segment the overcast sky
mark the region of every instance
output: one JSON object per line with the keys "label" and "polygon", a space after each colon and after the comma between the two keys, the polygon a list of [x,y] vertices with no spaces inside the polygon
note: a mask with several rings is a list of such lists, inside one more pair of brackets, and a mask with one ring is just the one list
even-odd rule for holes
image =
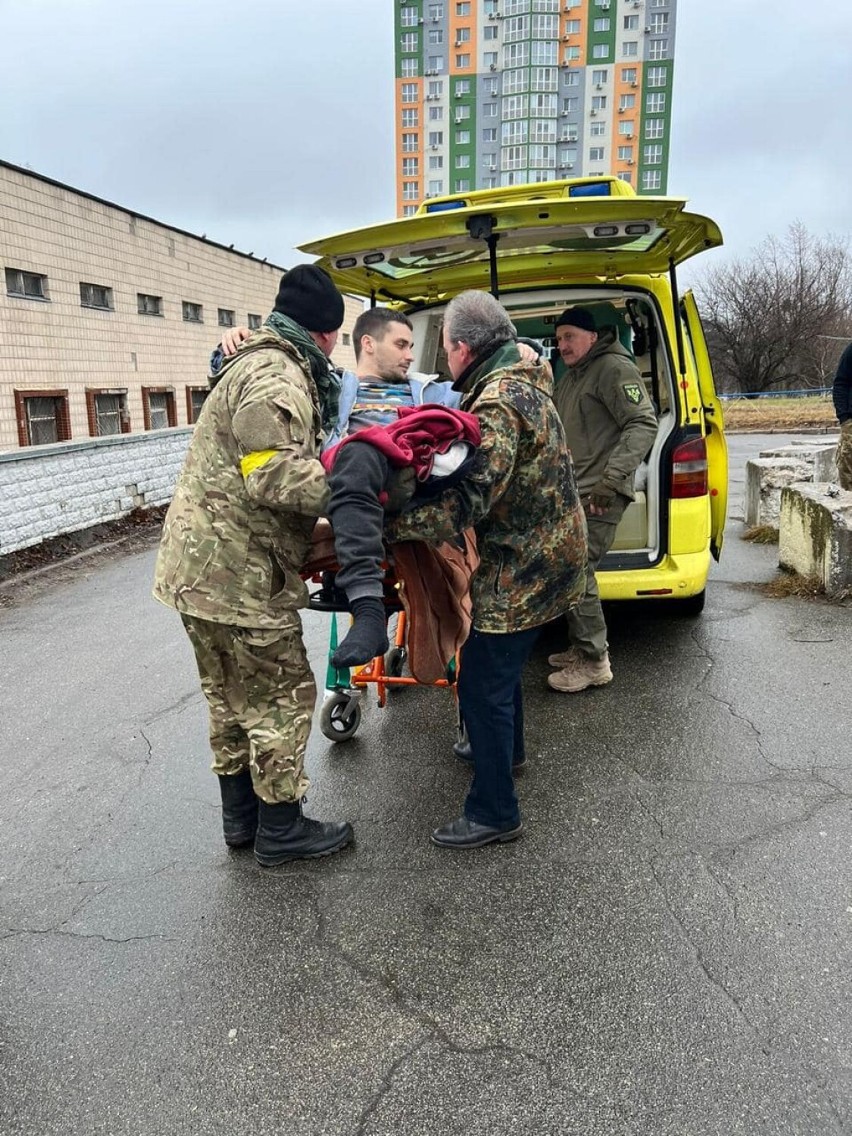
{"label": "overcast sky", "polygon": [[[301,241],[388,218],[394,215],[393,0],[49,0],[0,0],[0,157],[149,216],[287,266],[303,258],[293,248]],[[679,0],[669,194],[690,198],[690,207],[710,215],[722,226],[727,248],[703,257],[707,264],[745,254],[768,233],[782,234],[797,219],[816,234],[846,237],[852,232],[850,0],[825,0],[811,7],[798,0]]]}

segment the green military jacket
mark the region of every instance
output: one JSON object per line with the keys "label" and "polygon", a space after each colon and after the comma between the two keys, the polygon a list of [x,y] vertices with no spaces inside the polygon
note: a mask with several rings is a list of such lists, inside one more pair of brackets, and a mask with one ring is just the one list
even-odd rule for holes
{"label": "green military jacket", "polygon": [[629,354],[616,338],[615,330],[608,328],[602,332],[591,350],[576,366],[567,368],[555,385],[554,400],[565,430],[566,440],[572,456],[580,496],[584,497],[600,480],[630,499],[634,497],[633,477],[636,469],[650,449],[656,436],[657,421],[638,369]]}
{"label": "green military jacket", "polygon": [[315,519],[326,510],[328,496],[326,478],[318,456],[321,443],[321,422],[317,391],[307,363],[296,348],[267,327],[252,334],[232,358],[225,360],[218,380],[201,410],[164,524],[155,571],[154,597],[181,612],[205,620],[255,628],[290,628],[299,625],[296,609],[305,605],[308,591],[299,574],[307,555]]}
{"label": "green military jacket", "polygon": [[563,431],[551,397],[552,381],[548,367],[522,364],[514,343],[504,344],[466,379],[460,408],[477,415],[483,438],[468,476],[433,501],[389,519],[386,534],[389,540],[445,541],[471,526],[475,528],[481,563],[472,580],[473,624],[480,632],[507,633],[540,626],[569,609],[584,591],[586,554],[585,524]]}

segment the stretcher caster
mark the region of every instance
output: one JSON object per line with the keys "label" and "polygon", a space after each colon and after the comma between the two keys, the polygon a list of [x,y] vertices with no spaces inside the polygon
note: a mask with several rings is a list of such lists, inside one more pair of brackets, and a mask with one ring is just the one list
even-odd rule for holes
{"label": "stretcher caster", "polygon": [[348,741],[356,732],[361,722],[361,707],[358,693],[334,692],[324,701],[320,714],[320,729],[325,737],[334,742]]}
{"label": "stretcher caster", "polygon": [[397,678],[402,677],[404,667],[407,657],[407,652],[404,647],[394,646],[387,651],[384,660],[384,672],[389,677]]}

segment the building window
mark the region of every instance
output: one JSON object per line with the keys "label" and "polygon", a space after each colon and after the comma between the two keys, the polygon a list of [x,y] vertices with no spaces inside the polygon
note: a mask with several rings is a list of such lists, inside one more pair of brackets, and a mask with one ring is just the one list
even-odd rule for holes
{"label": "building window", "polygon": [[634,131],[634,120],[623,120],[619,122],[618,134],[622,136],[632,136]]}
{"label": "building window", "polygon": [[431,196],[443,194],[443,179],[435,179],[428,182],[428,191]]}
{"label": "building window", "polygon": [[434,98],[438,98],[442,96],[443,92],[443,80],[430,80],[428,87],[428,94]]}
{"label": "building window", "polygon": [[417,57],[407,56],[401,60],[401,76],[404,78],[411,78],[419,75],[419,61]]}
{"label": "building window", "polygon": [[456,145],[466,145],[470,144],[470,130],[460,130],[455,132],[455,141]]}
{"label": "building window", "polygon": [[183,300],[182,304],[183,320],[187,322],[195,322],[199,323],[203,322],[203,305]]}
{"label": "building window", "polygon": [[443,106],[431,106],[429,109],[429,121],[443,121]]}
{"label": "building window", "polygon": [[416,109],[402,109],[402,125],[403,129],[416,128],[419,124],[419,111]]}
{"label": "building window", "polygon": [[606,122],[599,120],[598,121],[592,122],[590,126],[590,136],[601,136],[606,134]]}
{"label": "building window", "polygon": [[605,84],[608,80],[608,69],[593,69],[592,74],[592,82],[597,85],[600,84]]}
{"label": "building window", "polygon": [[170,388],[160,388],[142,387],[144,426],[145,430],[156,430],[177,426],[174,391]]}
{"label": "building window", "polygon": [[662,163],[662,144],[655,144],[649,145],[643,147],[643,163],[647,165],[653,165]]}
{"label": "building window", "polygon": [[498,64],[498,53],[495,51],[488,51],[483,53],[483,63],[485,67],[496,69]]}
{"label": "building window", "polygon": [[565,86],[572,86],[579,85],[579,71],[575,70],[570,70],[566,73],[565,80]]}
{"label": "building window", "polygon": [[111,288],[90,283],[80,282],[80,288],[81,306],[105,310],[114,310],[113,292]]}
{"label": "building window", "polygon": [[537,67],[532,69],[531,78],[531,87],[532,91],[556,92],[558,88],[558,70],[554,67]]}
{"label": "building window", "polygon": [[603,33],[610,31],[610,20],[607,16],[603,18],[596,18],[593,22],[593,28],[594,32]]}
{"label": "building window", "polygon": [[235,326],[235,311],[227,309],[218,309],[218,326],[225,327],[231,327]]}
{"label": "building window", "polygon": [[459,27],[456,32],[456,46],[457,46],[463,43],[469,43],[471,38],[470,27]]}
{"label": "building window", "polygon": [[638,31],[639,25],[639,18],[638,14],[632,14],[623,17],[623,29],[627,31]]}
{"label": "building window", "polygon": [[602,111],[607,109],[607,95],[597,95],[592,97],[592,110],[597,111]]}
{"label": "building window", "polygon": [[14,297],[47,300],[47,276],[6,267],[5,274],[7,294]]}
{"label": "building window", "polygon": [[127,403],[127,390],[86,390],[86,401],[89,435],[94,437],[130,433],[130,421]]}
{"label": "building window", "polygon": [[666,95],[663,93],[647,94],[646,101],[646,114],[661,114],[665,112],[666,104]]}
{"label": "building window", "polygon": [[484,40],[494,40],[498,39],[498,29],[497,25],[486,25],[484,29]]}
{"label": "building window", "polygon": [[492,127],[482,129],[482,142],[497,142],[497,128]]}
{"label": "building window", "polygon": [[471,93],[471,81],[467,79],[456,81],[454,90],[456,98],[468,95]]}
{"label": "building window", "polygon": [[471,12],[471,5],[469,0],[463,0],[460,2],[456,3],[456,15],[460,17],[465,16],[469,16]]}
{"label": "building window", "polygon": [[401,26],[406,27],[417,26],[418,16],[418,9],[414,7],[403,7],[400,13],[400,20]]}
{"label": "building window", "polygon": [[407,153],[416,152],[419,145],[417,133],[403,133],[402,138],[402,151]]}
{"label": "building window", "polygon": [[498,117],[498,103],[487,103],[483,105],[483,117]]}
{"label": "building window", "polygon": [[342,346],[351,346],[351,334],[347,332],[342,332],[341,335]]}
{"label": "building window", "polygon": [[158,316],[162,316],[162,297],[139,293],[137,296],[137,308],[138,314],[154,315]]}
{"label": "building window", "polygon": [[[443,131],[430,131],[428,136],[429,140],[429,145],[437,147],[438,146],[443,145]],[[458,135],[457,140],[458,142]]]}
{"label": "building window", "polygon": [[428,43],[432,46],[438,46],[444,44],[444,34],[443,29],[439,28],[437,29],[430,29],[428,35]]}
{"label": "building window", "polygon": [[260,314],[256,314],[248,313],[247,320],[249,329],[260,329],[262,322],[262,318]]}
{"label": "building window", "polygon": [[663,67],[649,67],[647,71],[647,86],[652,87],[665,86],[667,81],[667,68]]}
{"label": "building window", "polygon": [[629,83],[636,84],[637,80],[637,69],[634,67],[626,67],[621,69],[621,81],[624,83]]}
{"label": "building window", "polygon": [[444,8],[443,4],[434,3],[429,5],[429,16],[434,20],[442,19],[444,14]]}
{"label": "building window", "polygon": [[410,32],[402,35],[401,40],[401,52],[406,53],[418,52],[419,48],[419,35],[415,32]]}
{"label": "building window", "polygon": [[619,111],[624,111],[628,109],[633,109],[635,106],[636,96],[632,94],[622,94],[619,99]]}
{"label": "building window", "polygon": [[457,179],[454,184],[454,192],[468,192],[471,187],[469,179]]}
{"label": "building window", "polygon": [[435,72],[444,71],[444,59],[443,55],[433,55],[428,57],[428,70]]}
{"label": "building window", "polygon": [[563,63],[569,63],[580,59],[580,50],[579,46],[568,46],[563,53]]}
{"label": "building window", "polygon": [[402,196],[404,201],[417,201],[419,194],[419,183],[416,181],[403,181],[403,192]]}
{"label": "building window", "polygon": [[624,41],[622,44],[622,56],[625,58],[633,58],[638,57],[638,43],[635,41]]}
{"label": "building window", "polygon": [[589,148],[589,158],[590,162],[603,161],[604,159],[604,147],[595,146]]}
{"label": "building window", "polygon": [[657,35],[666,33],[668,29],[669,17],[668,13],[655,13],[650,16],[650,22],[651,34]]}
{"label": "building window", "polygon": [[403,102],[416,102],[418,97],[417,92],[417,85],[412,83],[403,83],[401,90],[401,97]]}
{"label": "building window", "polygon": [[193,424],[197,421],[202,407],[209,393],[209,387],[186,387],[186,400],[187,424]]}
{"label": "building window", "polygon": [[557,58],[558,44],[556,40],[551,41],[533,41],[531,52],[531,64],[535,66],[555,66],[557,63]]}
{"label": "building window", "polygon": [[662,176],[661,171],[657,170],[643,171],[642,180],[642,184],[641,188],[644,190],[653,190],[660,189],[662,184]]}
{"label": "building window", "polygon": [[664,119],[650,119],[645,121],[645,139],[658,139],[663,137],[664,131]]}
{"label": "building window", "polygon": [[21,446],[48,444],[71,439],[71,434],[67,390],[25,391],[14,391],[19,442]]}
{"label": "building window", "polygon": [[608,44],[604,43],[597,44],[594,44],[592,50],[592,59],[608,59],[610,54],[610,48]]}
{"label": "building window", "polygon": [[469,119],[471,115],[471,110],[470,106],[457,106],[455,109],[455,117],[456,121],[465,120]]}
{"label": "building window", "polygon": [[459,68],[466,68],[470,67],[471,57],[469,53],[457,53],[455,57],[455,66]]}
{"label": "building window", "polygon": [[503,71],[503,93],[505,95],[527,91],[529,83],[528,71],[520,69]]}
{"label": "building window", "polygon": [[419,158],[404,158],[402,161],[402,173],[403,177],[415,177],[419,175]]}
{"label": "building window", "polygon": [[492,78],[483,78],[482,85],[482,92],[484,96],[495,96],[499,94],[500,88],[500,80],[497,78]]}
{"label": "building window", "polygon": [[669,43],[668,39],[651,40],[648,59],[655,60],[665,59],[669,57]]}
{"label": "building window", "polygon": [[627,182],[628,184],[632,184],[632,172],[622,171],[616,175],[618,179]]}
{"label": "building window", "polygon": [[403,208],[403,216],[406,217],[414,215],[417,211],[418,206],[414,205],[405,205]]}
{"label": "building window", "polygon": [[623,145],[618,147],[617,152],[618,161],[633,161],[633,147],[630,145]]}
{"label": "building window", "polygon": [[533,14],[531,24],[531,34],[534,39],[551,39],[556,37],[558,33],[558,15],[542,14]]}
{"label": "building window", "polygon": [[469,168],[471,162],[470,155],[464,155],[460,154],[456,156],[455,166],[459,169]]}
{"label": "building window", "polygon": [[443,155],[431,155],[429,158],[429,169],[433,171],[443,169]]}

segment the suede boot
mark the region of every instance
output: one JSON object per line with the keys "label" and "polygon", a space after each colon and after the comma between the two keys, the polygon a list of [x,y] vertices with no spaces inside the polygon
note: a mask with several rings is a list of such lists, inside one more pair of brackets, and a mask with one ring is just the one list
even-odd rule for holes
{"label": "suede boot", "polygon": [[258,824],[258,808],[259,802],[253,790],[251,775],[248,770],[243,770],[239,774],[219,777],[222,806],[223,833],[226,844],[235,848],[246,846],[254,840]]}
{"label": "suede boot", "polygon": [[350,608],[354,621],[345,637],[332,655],[331,662],[334,667],[341,668],[366,664],[388,649],[386,614],[383,601],[380,597],[368,596],[350,601]]}
{"label": "suede boot", "polygon": [[255,843],[255,857],[262,866],[274,866],[291,860],[323,857],[338,851],[353,839],[353,829],[348,823],[322,822],[302,816],[301,802],[271,804],[259,801],[259,822]]}

